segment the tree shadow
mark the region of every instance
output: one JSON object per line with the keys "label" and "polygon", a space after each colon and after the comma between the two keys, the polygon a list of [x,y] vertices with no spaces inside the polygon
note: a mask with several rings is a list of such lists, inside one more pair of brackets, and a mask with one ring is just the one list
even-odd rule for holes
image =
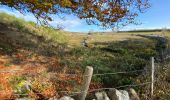
{"label": "tree shadow", "polygon": [[[58,43],[51,41],[53,40],[48,40],[42,36],[39,36],[34,34],[30,32],[23,32],[18,29],[15,28],[10,25],[4,23],[0,23],[0,54],[9,56],[10,60],[10,63],[16,65],[28,65],[33,67],[42,65],[48,68],[50,72],[54,72],[59,71],[62,69],[59,64],[59,61],[58,61],[60,57],[64,56],[65,51],[67,47],[68,46],[64,43]],[[61,68],[58,68],[59,67]]]}

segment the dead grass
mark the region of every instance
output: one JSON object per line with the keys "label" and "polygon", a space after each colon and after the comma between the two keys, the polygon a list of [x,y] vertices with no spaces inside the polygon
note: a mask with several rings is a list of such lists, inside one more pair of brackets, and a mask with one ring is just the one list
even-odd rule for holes
{"label": "dead grass", "polygon": [[91,35],[90,35],[83,33],[84,34],[80,33],[72,33],[68,35],[69,40],[68,44],[73,47],[76,46],[81,46],[81,42],[86,38],[88,43],[92,44],[96,42],[104,42],[102,43],[107,42],[122,41],[132,39],[142,39],[143,37],[137,36],[135,36],[140,34],[145,35],[159,35],[163,36],[163,35],[168,37],[169,36],[170,38],[170,35],[166,34],[162,34],[161,32],[145,32],[147,33],[141,32],[141,33],[139,32],[137,33],[95,33]]}

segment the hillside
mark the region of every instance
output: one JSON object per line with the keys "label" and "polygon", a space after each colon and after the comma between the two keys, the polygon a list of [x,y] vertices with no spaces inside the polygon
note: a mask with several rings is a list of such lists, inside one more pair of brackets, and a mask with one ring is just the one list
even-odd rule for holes
{"label": "hillside", "polygon": [[[94,69],[94,74],[106,73],[110,73],[130,71],[139,70],[150,69],[150,59],[152,56],[157,57],[160,53],[160,49],[165,48],[160,45],[158,40],[151,39],[139,36],[139,34],[148,35],[153,34],[168,38],[170,34],[166,33],[162,34],[161,32],[153,33],[154,32],[148,33],[108,33],[110,34],[102,33],[94,33],[90,35],[84,34],[67,32],[63,31],[55,30],[51,28],[43,26],[39,26],[32,22],[28,22],[6,14],[4,13],[0,13],[0,78],[0,99],[14,99],[24,97],[28,97],[34,99],[48,99],[55,96],[58,98],[66,94],[59,91],[68,91],[67,95],[72,95],[72,91],[76,92],[80,91],[82,84],[82,77],[84,70],[86,66],[92,66]],[[98,88],[116,87],[124,85],[137,84],[146,82],[150,80],[150,70],[148,74],[141,73],[143,72],[116,75],[103,76],[96,76],[92,78],[92,81],[90,86],[90,90]],[[170,75],[168,70],[169,66],[169,62],[167,61],[159,64],[166,67],[160,71],[158,71],[158,75],[157,79],[159,82],[162,78],[162,82],[155,83],[155,96],[156,100],[163,100],[169,97],[169,75]],[[135,87],[135,89],[143,100],[148,100],[150,96],[149,97],[150,85],[140,87]],[[29,91],[23,87],[27,82],[31,83],[32,89],[34,91]],[[88,43],[88,47],[82,47],[82,40],[87,39]],[[89,94],[89,100],[93,99],[93,94]],[[67,74],[76,74],[76,76],[67,76]],[[169,47],[167,43],[165,47]],[[120,88],[123,89],[128,89],[126,88]]]}

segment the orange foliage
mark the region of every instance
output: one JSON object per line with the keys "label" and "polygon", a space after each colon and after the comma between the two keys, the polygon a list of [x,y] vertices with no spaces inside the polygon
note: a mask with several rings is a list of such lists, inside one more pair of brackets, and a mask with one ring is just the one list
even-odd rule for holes
{"label": "orange foliage", "polygon": [[[61,14],[59,13],[69,14],[71,13],[77,16],[82,19],[86,19],[88,24],[102,25],[106,27],[114,27],[116,22],[120,22],[121,21],[123,23],[133,22],[136,15],[133,14],[141,12],[144,10],[149,7],[149,0],[0,0],[0,1],[2,5],[6,5],[14,8],[18,10],[23,13],[25,12],[29,12],[33,13],[36,17],[36,18],[40,20],[42,19],[45,25],[47,23],[47,19],[51,21],[50,14]],[[133,19],[131,18],[132,16],[133,18]]]}
{"label": "orange foliage", "polygon": [[[12,86],[16,84],[11,84],[9,80],[15,76],[17,77],[24,76],[32,80],[32,88],[33,88],[38,91],[36,92],[42,94],[44,97],[49,98],[54,96],[59,97],[65,94],[66,93],[61,93],[58,91],[74,91],[74,87],[82,84],[82,78],[81,71],[78,69],[74,70],[74,74],[78,74],[77,75],[73,75],[71,76],[66,74],[69,73],[70,73],[70,69],[66,69],[63,73],[62,68],[58,67],[57,66],[59,66],[59,60],[54,57],[44,57],[39,55],[33,54],[29,51],[18,49],[16,53],[9,57],[2,57],[5,55],[0,55],[0,71],[12,71],[17,70],[14,72],[6,72],[0,73],[0,96],[1,100],[3,100],[2,98],[6,99],[10,99],[14,98],[14,91],[12,87]],[[56,68],[57,73],[51,72],[53,73],[47,73],[47,70],[49,66],[50,63],[50,66],[56,66]],[[9,66],[3,66],[7,63],[11,63],[10,61],[15,60],[14,59],[20,62],[16,65],[12,63],[11,65]],[[30,92],[29,95],[30,98],[39,98],[37,94],[33,92]],[[75,83],[71,83],[68,81],[71,81]],[[54,77],[54,79],[51,79],[51,77]],[[46,74],[45,76],[43,75]]]}

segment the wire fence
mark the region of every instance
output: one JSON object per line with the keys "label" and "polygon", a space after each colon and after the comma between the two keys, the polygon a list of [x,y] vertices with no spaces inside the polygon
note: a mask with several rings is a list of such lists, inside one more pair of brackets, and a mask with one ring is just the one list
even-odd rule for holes
{"label": "wire fence", "polygon": [[[139,84],[125,85],[120,86],[113,88],[100,88],[96,89],[88,90],[88,94],[89,93],[97,91],[106,90],[111,89],[115,89],[127,87],[133,87],[146,85],[151,84],[151,82],[147,82],[145,83]],[[92,77],[95,76],[105,76],[110,75],[125,74],[130,73],[143,72],[150,71],[148,70],[135,70],[133,71],[126,71],[111,73],[105,73],[97,74],[93,74]],[[59,93],[66,93],[64,94],[70,96],[81,95],[79,94],[83,93],[87,91],[80,91],[76,92],[70,91],[72,92],[68,91],[56,91]],[[55,75],[62,75],[71,77],[74,76],[81,76],[77,74],[67,74],[55,73]],[[0,73],[14,73],[18,71],[21,71],[19,70],[14,70],[12,71],[0,71]],[[12,95],[16,96],[27,96],[30,94],[22,94],[21,94],[16,93]],[[89,77],[92,75],[80,75],[85,77]],[[39,94],[44,95],[41,93],[36,93],[34,94]],[[73,95],[68,95],[68,94],[72,94]],[[1,92],[0,94],[2,94]]]}
{"label": "wire fence", "polygon": [[[144,70],[139,70],[127,71],[123,71],[111,73],[105,73],[97,74],[93,74],[93,76],[97,76],[110,75],[123,74],[133,73],[140,72],[152,71],[148,69],[142,69]],[[53,73],[54,75],[58,75],[71,76],[69,77],[74,76],[88,76],[90,75],[77,74],[73,74],[59,73]],[[21,70],[11,70],[9,71],[5,70],[3,71],[4,70],[0,71],[0,73],[15,73],[19,71],[23,71]]]}
{"label": "wire fence", "polygon": [[[123,74],[134,73],[143,72],[147,72],[151,71],[151,81],[145,82],[138,84],[136,84],[124,85],[112,88],[101,88],[91,89],[87,91],[86,90],[76,91],[77,92],[71,91],[56,91],[59,93],[65,93],[63,94],[73,97],[71,96],[82,95],[80,94],[87,95],[89,93],[91,93],[97,91],[102,91],[112,89],[116,89],[130,87],[135,87],[147,85],[151,85],[151,96],[153,96],[154,84],[156,81],[154,79],[154,73],[155,67],[154,69],[156,62],[155,64],[153,57],[151,61],[152,68],[150,69],[137,70],[129,71],[125,71],[110,73],[100,73],[91,75],[87,74],[82,75],[84,74],[79,75],[81,74],[69,74],[55,73],[55,75],[63,75],[68,77],[77,76],[83,76],[83,78],[88,77],[86,78],[90,78],[90,81],[92,77],[97,76],[105,76],[112,75]],[[10,71],[3,70],[5,71],[0,71],[0,73],[15,73],[19,71],[22,71],[20,70],[8,70]],[[30,94],[21,94],[15,93],[12,95],[17,96],[27,96]],[[87,82],[83,83],[84,86],[86,84],[87,86],[85,87],[89,89],[90,82],[89,84],[87,84],[85,83]],[[43,93],[34,93],[38,95],[39,94],[43,95]],[[1,93],[0,91],[0,94],[4,94],[6,93]],[[165,58],[168,59],[168,58],[169,57]]]}
{"label": "wire fence", "polygon": [[97,76],[110,75],[123,74],[134,73],[139,72],[143,72],[150,71],[145,69],[143,70],[139,70],[127,71],[118,72],[112,73],[105,73],[99,74],[95,74],[92,76]]}

